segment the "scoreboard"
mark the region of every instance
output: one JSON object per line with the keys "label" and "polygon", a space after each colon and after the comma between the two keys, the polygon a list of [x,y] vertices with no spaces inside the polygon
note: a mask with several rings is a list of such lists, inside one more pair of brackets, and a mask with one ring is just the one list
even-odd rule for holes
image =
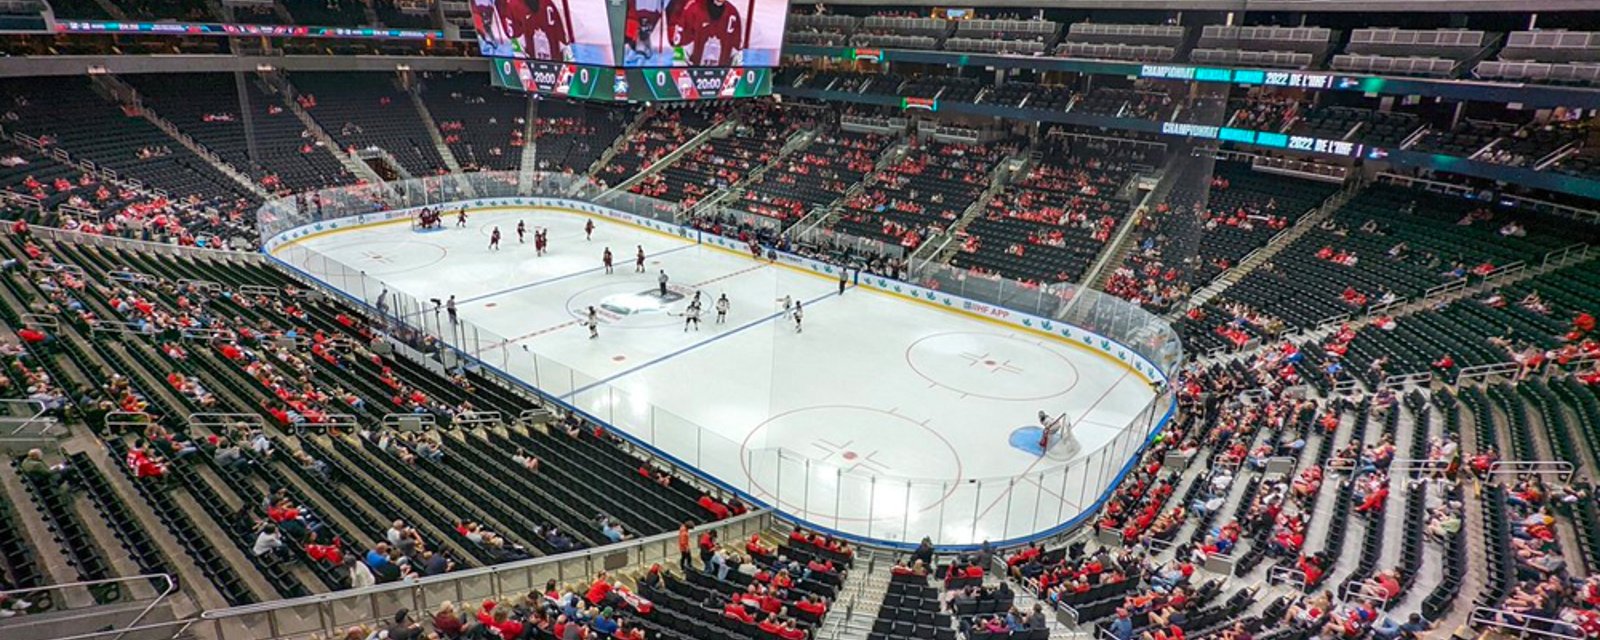
{"label": "scoreboard", "polygon": [[772,94],[772,70],[767,68],[743,67],[685,67],[634,69],[517,59],[494,59],[490,78],[495,86],[549,96],[598,101],[686,101],[716,99],[750,98]]}

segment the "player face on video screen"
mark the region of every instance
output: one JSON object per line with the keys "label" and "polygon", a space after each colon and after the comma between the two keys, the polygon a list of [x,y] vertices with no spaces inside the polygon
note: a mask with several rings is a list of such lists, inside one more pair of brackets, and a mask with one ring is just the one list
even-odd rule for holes
{"label": "player face on video screen", "polygon": [[[737,65],[742,56],[744,30],[742,17],[734,4],[725,0],[668,0],[658,20],[646,20],[654,14],[644,8],[661,0],[635,0],[639,21],[638,40],[630,44],[628,57],[631,64],[647,66],[722,66]],[[655,23],[647,28],[646,22]]]}
{"label": "player face on video screen", "polygon": [[568,60],[571,41],[558,0],[529,0],[533,9],[528,17],[523,30],[524,50],[530,57],[543,60],[564,61]]}
{"label": "player face on video screen", "polygon": [[736,62],[742,41],[743,25],[739,15],[734,6],[726,0],[711,0],[706,7],[705,21],[700,28],[693,51],[686,52],[692,65],[707,66],[727,66]]}

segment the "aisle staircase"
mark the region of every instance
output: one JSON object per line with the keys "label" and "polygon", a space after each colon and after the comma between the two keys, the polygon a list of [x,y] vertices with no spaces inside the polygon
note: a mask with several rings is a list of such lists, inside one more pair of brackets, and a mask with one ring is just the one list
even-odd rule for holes
{"label": "aisle staircase", "polygon": [[[595,179],[598,171],[609,164],[612,159],[620,150],[656,112],[653,108],[647,107],[636,114],[623,131],[614,139],[612,143],[594,162],[585,173],[588,178]],[[530,124],[535,119],[530,117]],[[530,107],[531,114],[534,107]],[[533,139],[530,135],[529,140]]]}
{"label": "aisle staircase", "polygon": [[132,108],[144,119],[157,127],[178,143],[208,163],[223,174],[251,193],[264,200],[270,198],[271,194],[239,170],[228,163],[219,155],[207,148],[187,134],[179,130],[176,125],[161,116],[144,104],[137,90],[112,74],[96,74],[90,76],[91,80],[110,98],[126,108]]}
{"label": "aisle staircase", "polygon": [[696,149],[713,137],[726,137],[736,124],[732,119],[709,127],[699,133],[659,159],[645,167],[619,184],[612,186],[605,195],[623,193],[633,186],[666,168],[688,153]]}
{"label": "aisle staircase", "polygon": [[791,226],[791,231],[797,232],[796,238],[813,229],[831,227],[846,202],[865,190],[867,183],[876,173],[890,166],[901,158],[909,149],[909,143],[904,137],[883,149],[871,171],[864,175],[862,179],[853,184],[829,206],[816,208]]}
{"label": "aisle staircase", "polygon": [[1361,191],[1362,183],[1358,181],[1349,181],[1344,188],[1330,196],[1313,212],[1302,217],[1293,225],[1279,233],[1259,249],[1250,253],[1236,265],[1221,274],[1213,281],[1194,293],[1186,303],[1169,314],[1169,320],[1184,312],[1203,305],[1240,280],[1261,265],[1270,261],[1285,248],[1320,224]]}
{"label": "aisle staircase", "polygon": [[691,218],[704,212],[713,210],[724,202],[737,201],[742,198],[747,188],[770,170],[783,164],[793,153],[807,147],[816,136],[815,131],[801,130],[791,135],[777,153],[766,163],[750,171],[737,182],[716,192],[710,197],[696,204],[687,217]]}
{"label": "aisle staircase", "polygon": [[835,601],[833,607],[815,635],[816,640],[867,640],[887,592],[892,568],[897,556],[892,552],[858,547],[851,574]]}
{"label": "aisle staircase", "polygon": [[368,164],[345,152],[343,148],[297,101],[298,92],[283,74],[275,70],[257,72],[264,92],[278,97],[280,104],[296,116],[317,141],[334,155],[351,175],[372,184],[384,184],[381,178]]}
{"label": "aisle staircase", "polygon": [[[422,121],[435,149],[454,178],[459,189],[469,197],[476,198],[478,194],[473,188],[471,181],[467,179],[457,159],[444,138],[438,127],[437,122],[426,105],[420,94],[420,90],[413,84],[406,92]],[[402,166],[395,162],[397,168]]]}

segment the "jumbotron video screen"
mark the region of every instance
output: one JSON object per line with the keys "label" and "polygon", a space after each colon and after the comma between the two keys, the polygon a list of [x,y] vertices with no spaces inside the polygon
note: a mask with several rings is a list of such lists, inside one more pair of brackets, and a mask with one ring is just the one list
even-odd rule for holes
{"label": "jumbotron video screen", "polygon": [[481,54],[494,60],[490,79],[497,86],[540,94],[590,100],[690,100],[743,98],[771,95],[772,69],[779,65],[788,0],[475,0],[473,10]]}

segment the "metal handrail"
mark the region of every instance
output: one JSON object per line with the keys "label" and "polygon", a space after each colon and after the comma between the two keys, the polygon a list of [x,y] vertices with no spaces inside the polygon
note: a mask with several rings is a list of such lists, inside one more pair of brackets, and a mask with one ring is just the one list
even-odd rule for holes
{"label": "metal handrail", "polygon": [[[1519,638],[1528,634],[1550,638],[1558,638],[1564,640],[1583,640],[1584,634],[1571,635],[1551,630],[1571,626],[1567,623],[1561,620],[1481,606],[1474,609],[1469,618],[1469,623],[1490,626],[1517,632]],[[1520,624],[1508,622],[1502,619],[1505,616],[1513,616],[1523,620]],[[1541,623],[1543,628],[1534,628],[1531,623]]]}
{"label": "metal handrail", "polygon": [[201,621],[197,618],[187,618],[179,620],[175,620],[139,626],[130,626],[119,629],[97,631],[65,637],[56,638],[53,640],[88,640],[102,637],[112,634],[118,634],[110,640],[118,640],[128,633],[142,632],[168,628],[178,627],[168,639],[175,640],[181,636],[191,627]]}
{"label": "metal handrail", "polygon": [[1551,475],[1556,475],[1560,482],[1564,483],[1570,480],[1575,471],[1575,466],[1570,462],[1558,460],[1539,460],[1535,461],[1498,461],[1490,464],[1487,473],[1491,475],[1518,475],[1522,474]]}
{"label": "metal handrail", "polygon": [[[498,595],[501,591],[500,576],[540,568],[551,568],[556,571],[577,561],[599,561],[612,556],[663,544],[675,545],[678,533],[674,531],[615,544],[503,564],[456,571],[444,574],[336,592],[205,611],[200,614],[200,620],[212,622],[218,629],[218,637],[232,637],[222,634],[220,625],[225,621],[240,618],[267,618],[269,638],[283,637],[272,614],[279,611],[316,609],[320,616],[325,608],[336,602],[362,598],[374,604],[373,619],[384,618],[384,613],[375,610],[380,599],[399,606],[421,597],[432,597],[452,586],[458,591],[467,582],[480,586],[487,581]],[[763,529],[771,526],[773,511],[764,509],[691,529],[692,536],[708,530],[731,530],[735,527],[745,530],[750,525],[758,525]],[[324,617],[320,622],[326,628],[331,622]],[[732,540],[742,535],[725,539]]]}
{"label": "metal handrail", "polygon": [[[167,586],[132,620],[112,640],[118,640],[142,620],[160,602],[177,590],[179,582],[170,574],[161,573],[159,574],[148,574],[57,584],[34,588],[0,591],[0,596],[15,594],[26,594],[75,587],[86,587],[104,584],[115,584],[155,580],[163,580]],[[101,635],[119,630],[112,630],[89,635]]]}
{"label": "metal handrail", "polygon": [[0,424],[6,424],[18,419],[17,428],[4,435],[11,436],[17,436],[31,425],[38,424],[44,425],[40,431],[40,435],[46,435],[50,427],[58,423],[55,418],[44,415],[48,410],[42,401],[23,399],[0,399],[0,407],[19,405],[32,408],[32,414],[24,418],[4,416],[0,416]]}

